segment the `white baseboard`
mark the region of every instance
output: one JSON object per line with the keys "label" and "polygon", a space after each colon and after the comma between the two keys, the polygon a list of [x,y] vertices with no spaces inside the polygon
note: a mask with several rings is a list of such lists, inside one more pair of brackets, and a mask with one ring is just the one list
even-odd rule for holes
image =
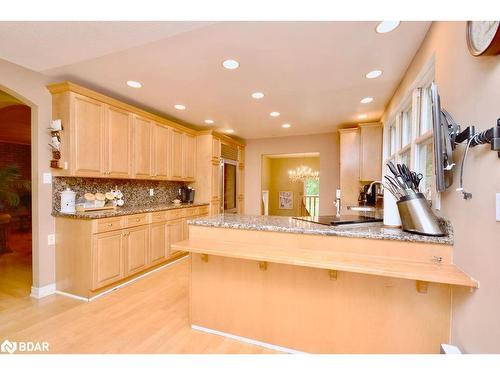
{"label": "white baseboard", "polygon": [[56,292],[56,287],[55,283],[54,283],[41,287],[36,287],[32,286],[31,288],[31,292],[30,296],[37,299],[40,299],[53,294]]}
{"label": "white baseboard", "polygon": [[235,340],[250,344],[263,347],[269,349],[283,352],[293,354],[308,354],[308,353],[289,348],[275,345],[269,343],[263,342],[245,337],[240,336],[227,333],[196,325],[191,325],[192,329],[208,333],[214,334],[225,337]]}
{"label": "white baseboard", "polygon": [[105,295],[110,293],[147,276],[162,269],[167,268],[187,258],[189,254],[181,257],[172,262],[159,267],[138,276],[125,282],[89,298],[84,297],[69,293],[57,290],[54,290],[56,294],[75,299],[87,302],[90,302]]}

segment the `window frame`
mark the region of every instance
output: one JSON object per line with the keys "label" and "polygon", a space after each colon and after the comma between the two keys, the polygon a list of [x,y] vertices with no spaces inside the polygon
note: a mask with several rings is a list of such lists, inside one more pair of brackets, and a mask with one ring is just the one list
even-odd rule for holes
{"label": "window frame", "polygon": [[[424,106],[430,102],[422,100],[424,90],[428,88],[435,79],[435,59],[433,55],[432,57],[417,76],[413,83],[404,93],[403,98],[397,106],[386,118],[384,122],[384,148],[383,168],[384,174],[388,173],[387,162],[401,163],[402,157],[409,152],[410,158],[410,169],[424,174],[425,171],[421,171],[420,162],[420,148],[430,142],[433,138],[432,124],[424,134],[420,134],[420,130],[426,118],[424,111],[427,110]],[[403,124],[405,113],[411,109],[410,137],[409,143],[403,146]],[[431,200],[434,208],[440,209],[440,194],[436,189],[435,177],[431,181]],[[396,135],[395,150],[392,150],[390,128],[395,127]],[[432,167],[434,172],[434,154]]]}

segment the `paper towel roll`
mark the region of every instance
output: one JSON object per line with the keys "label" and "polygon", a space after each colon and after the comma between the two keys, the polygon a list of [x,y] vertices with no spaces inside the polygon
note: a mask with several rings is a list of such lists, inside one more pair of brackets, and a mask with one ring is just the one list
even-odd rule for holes
{"label": "paper towel roll", "polygon": [[401,227],[401,222],[397,205],[395,197],[386,189],[384,189],[384,212],[383,221],[384,225],[397,227]]}

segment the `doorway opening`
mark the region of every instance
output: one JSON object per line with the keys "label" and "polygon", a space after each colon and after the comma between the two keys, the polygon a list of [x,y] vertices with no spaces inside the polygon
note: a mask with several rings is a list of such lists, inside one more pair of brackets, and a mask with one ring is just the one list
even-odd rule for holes
{"label": "doorway opening", "polygon": [[0,297],[25,297],[30,295],[32,280],[32,205],[31,182],[32,169],[31,160],[31,107],[6,92],[0,90]]}
{"label": "doorway opening", "polygon": [[320,189],[320,179],[319,175],[320,163],[320,154],[316,152],[311,153],[276,154],[270,155],[263,155],[261,165],[262,176],[261,183],[261,214],[275,216],[319,216]]}

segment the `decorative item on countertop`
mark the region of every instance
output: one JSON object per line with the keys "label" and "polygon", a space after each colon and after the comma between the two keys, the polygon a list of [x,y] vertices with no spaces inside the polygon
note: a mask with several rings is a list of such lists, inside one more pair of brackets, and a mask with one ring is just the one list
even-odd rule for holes
{"label": "decorative item on countertop", "polygon": [[50,162],[50,167],[56,169],[63,169],[59,165],[59,161],[61,158],[61,151],[60,153],[61,146],[61,142],[60,133],[63,129],[61,119],[51,121],[51,127],[49,128],[50,136],[50,140],[49,145],[52,150],[52,158]]}
{"label": "decorative item on countertop", "polygon": [[67,189],[60,193],[61,197],[61,213],[74,214],[75,212],[75,204],[76,192],[73,191],[69,188],[65,188]]}
{"label": "decorative item on countertop", "polygon": [[114,209],[118,206],[124,206],[123,194],[115,186],[115,190],[109,192],[103,193],[98,192],[94,194],[89,192],[85,193],[82,200],[77,203],[76,207],[77,211],[83,212],[88,211],[107,210]]}
{"label": "decorative item on countertop", "polygon": [[426,235],[437,236],[444,236],[445,234],[440,227],[438,220],[425,197],[420,191],[419,186],[423,176],[422,174],[410,171],[408,167],[404,164],[398,164],[395,166],[390,160],[387,165],[393,176],[385,175],[384,178],[387,183],[383,186],[397,199],[397,205],[402,226],[404,231]]}

